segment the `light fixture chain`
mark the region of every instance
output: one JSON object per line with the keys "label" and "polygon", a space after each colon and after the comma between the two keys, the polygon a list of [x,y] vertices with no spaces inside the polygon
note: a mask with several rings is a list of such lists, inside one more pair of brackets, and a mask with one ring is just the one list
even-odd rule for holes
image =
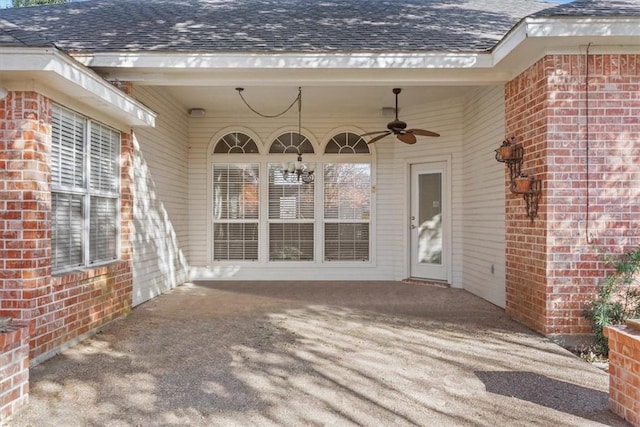
{"label": "light fixture chain", "polygon": [[240,87],[235,89],[238,91],[240,97],[246,106],[253,112],[261,117],[266,118],[276,118],[281,116],[285,114],[290,111],[293,106],[300,101],[301,97],[301,90],[299,87],[299,93],[297,97],[293,101],[285,110],[277,114],[270,115],[262,113],[258,111],[249,104],[242,94],[245,89]]}

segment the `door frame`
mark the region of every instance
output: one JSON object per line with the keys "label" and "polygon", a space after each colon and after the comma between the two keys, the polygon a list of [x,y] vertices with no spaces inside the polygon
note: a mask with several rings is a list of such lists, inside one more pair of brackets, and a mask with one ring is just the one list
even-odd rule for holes
{"label": "door frame", "polygon": [[453,268],[452,227],[453,218],[452,205],[452,180],[451,175],[452,171],[450,154],[445,156],[436,156],[408,161],[405,166],[405,213],[403,223],[404,231],[403,235],[405,262],[405,277],[411,278],[411,222],[410,218],[411,214],[412,192],[411,184],[412,174],[412,167],[418,165],[426,165],[440,163],[444,163],[444,175],[442,184],[443,188],[443,212],[447,212],[446,219],[443,214],[443,256],[448,257],[448,264],[445,269],[446,273],[446,283],[451,285]]}

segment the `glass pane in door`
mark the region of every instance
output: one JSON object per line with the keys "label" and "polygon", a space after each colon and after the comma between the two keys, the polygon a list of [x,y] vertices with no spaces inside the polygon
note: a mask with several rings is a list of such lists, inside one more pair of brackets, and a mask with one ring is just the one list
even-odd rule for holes
{"label": "glass pane in door", "polygon": [[419,221],[418,230],[418,262],[422,264],[442,264],[442,258],[443,243],[442,234],[442,173],[426,173],[420,174],[418,178],[419,193],[418,216]]}

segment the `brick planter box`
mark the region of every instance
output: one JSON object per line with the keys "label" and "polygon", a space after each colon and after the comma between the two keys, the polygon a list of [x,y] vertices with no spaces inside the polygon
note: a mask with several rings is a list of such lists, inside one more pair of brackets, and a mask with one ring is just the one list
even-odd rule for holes
{"label": "brick planter box", "polygon": [[609,405],[611,410],[622,417],[636,427],[640,427],[640,330],[630,322],[628,326],[616,326],[606,327],[604,332],[609,342],[609,372],[610,376],[609,393]]}
{"label": "brick planter box", "polygon": [[27,403],[28,399],[29,385],[29,330],[27,326],[13,323],[7,324],[0,324],[0,421],[6,419]]}

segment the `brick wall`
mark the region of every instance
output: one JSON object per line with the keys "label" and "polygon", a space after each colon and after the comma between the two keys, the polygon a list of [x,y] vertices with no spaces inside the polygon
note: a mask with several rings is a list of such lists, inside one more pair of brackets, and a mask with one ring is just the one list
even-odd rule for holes
{"label": "brick wall", "polygon": [[5,328],[0,329],[0,421],[9,417],[28,402],[29,382],[29,340],[28,327],[13,324]]}
{"label": "brick wall", "polygon": [[50,163],[51,100],[32,92],[10,92],[8,97],[0,103],[0,311],[0,315],[27,322],[29,326],[31,360],[36,363],[53,355],[63,346],[95,330],[105,323],[125,314],[130,310],[132,290],[132,258],[131,253],[132,199],[131,186],[133,170],[131,165],[132,141],[130,135],[123,135],[121,165],[123,190],[121,212],[122,223],[121,260],[108,265],[51,277],[51,224]]}
{"label": "brick wall", "polygon": [[640,331],[626,326],[617,326],[613,327],[606,327],[604,331],[609,343],[609,405],[611,410],[635,426],[640,427]]}
{"label": "brick wall", "polygon": [[[640,152],[640,55],[589,55],[588,62],[585,55],[551,55],[542,59],[505,86],[506,136],[515,136],[524,146],[524,171],[534,173],[543,180],[539,216],[532,222],[526,217],[522,198],[507,191],[506,213],[507,249],[507,313],[545,335],[576,336],[591,333],[591,327],[582,314],[601,279],[607,274],[606,255],[621,253],[640,243],[640,232],[637,219],[640,212],[640,162],[636,161]],[[589,172],[587,176],[587,138],[589,146]],[[587,63],[589,74],[587,86]]]}
{"label": "brick wall", "polygon": [[48,136],[50,132],[50,101],[34,92],[10,92],[6,98],[0,102],[0,315],[29,322],[31,336],[36,325],[33,321],[38,315],[38,299],[47,294],[50,283],[51,231],[50,212],[51,204],[49,167],[50,155]]}

